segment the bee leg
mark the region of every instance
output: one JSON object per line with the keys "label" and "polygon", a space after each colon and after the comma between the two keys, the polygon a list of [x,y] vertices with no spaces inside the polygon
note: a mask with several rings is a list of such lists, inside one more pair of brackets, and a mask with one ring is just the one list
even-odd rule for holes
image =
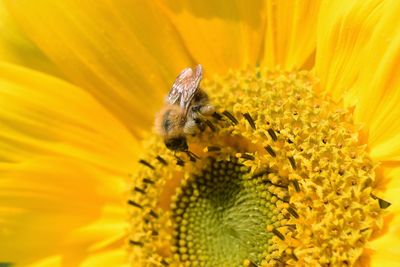
{"label": "bee leg", "polygon": [[214,113],[215,109],[212,105],[194,105],[191,109],[193,113],[198,114],[200,114],[204,116],[208,116]]}
{"label": "bee leg", "polygon": [[194,121],[201,132],[203,132],[206,128],[206,126],[202,120],[198,118],[195,118]]}
{"label": "bee leg", "polygon": [[208,116],[212,115],[215,111],[215,110],[214,106],[210,105],[205,105],[201,107],[199,111],[202,115],[207,116]]}
{"label": "bee leg", "polygon": [[185,134],[192,135],[196,133],[197,125],[194,119],[189,119],[191,120],[188,120],[185,124],[183,128],[183,131]]}

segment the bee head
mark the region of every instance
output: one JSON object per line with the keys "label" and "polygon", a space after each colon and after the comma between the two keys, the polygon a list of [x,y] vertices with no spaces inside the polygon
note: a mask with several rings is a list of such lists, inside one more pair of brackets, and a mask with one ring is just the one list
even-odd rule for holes
{"label": "bee head", "polygon": [[167,148],[173,151],[184,151],[188,150],[188,146],[186,140],[187,139],[183,136],[178,136],[180,137],[176,137],[168,139],[165,140],[165,144]]}

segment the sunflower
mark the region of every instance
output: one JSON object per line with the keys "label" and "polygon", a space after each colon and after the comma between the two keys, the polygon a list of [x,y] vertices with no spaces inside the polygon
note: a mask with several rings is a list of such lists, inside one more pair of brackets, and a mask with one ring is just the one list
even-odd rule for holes
{"label": "sunflower", "polygon": [[[400,78],[400,3],[396,1],[232,1],[225,3],[218,1],[11,1],[4,1],[1,9],[0,76],[0,266],[385,266],[398,266],[400,262],[399,206],[398,202],[400,166],[400,125],[399,120]],[[177,74],[184,68],[203,64],[205,72],[201,87],[208,95],[216,113],[203,118],[204,128],[193,136],[187,136],[190,153],[169,151],[152,129],[154,118]]]}

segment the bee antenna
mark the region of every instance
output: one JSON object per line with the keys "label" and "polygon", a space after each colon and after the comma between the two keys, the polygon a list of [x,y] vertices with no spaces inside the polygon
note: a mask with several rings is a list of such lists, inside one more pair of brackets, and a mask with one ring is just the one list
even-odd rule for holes
{"label": "bee antenna", "polygon": [[183,151],[191,158],[199,159],[201,158],[194,153],[188,150],[185,150],[187,151]]}

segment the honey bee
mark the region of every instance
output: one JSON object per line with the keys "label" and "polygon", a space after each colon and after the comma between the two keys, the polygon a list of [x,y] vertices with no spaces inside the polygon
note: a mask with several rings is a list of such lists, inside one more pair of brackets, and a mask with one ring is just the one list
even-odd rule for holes
{"label": "honey bee", "polygon": [[204,117],[210,115],[214,112],[214,107],[209,104],[209,100],[207,94],[202,90],[199,87],[202,77],[202,67],[199,63],[196,67],[194,72],[191,68],[185,68],[177,77],[170,91],[165,100],[165,104],[163,108],[156,118],[156,127],[160,135],[164,138],[164,142],[167,148],[173,151],[188,151],[187,136],[190,135],[194,135],[198,129],[203,130],[205,128],[203,120]]}

